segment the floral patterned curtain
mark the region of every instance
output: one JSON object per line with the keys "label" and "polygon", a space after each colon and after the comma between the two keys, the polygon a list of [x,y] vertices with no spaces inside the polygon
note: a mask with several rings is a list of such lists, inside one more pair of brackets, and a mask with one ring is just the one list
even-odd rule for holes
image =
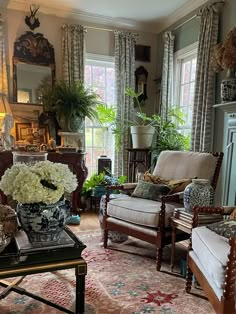
{"label": "floral patterned curtain", "polygon": [[7,74],[6,57],[6,52],[5,41],[4,28],[4,24],[2,20],[0,18],[0,93],[2,93],[6,95],[8,98],[8,83]]}
{"label": "floral patterned curtain", "polygon": [[135,45],[137,37],[137,34],[126,32],[116,31],[114,32],[115,38],[115,64],[116,86],[117,114],[118,121],[122,121],[121,127],[123,131],[121,141],[121,146],[119,152],[115,152],[115,169],[114,171],[116,175],[127,175],[128,171],[128,153],[127,148],[131,147],[130,146],[130,135],[127,121],[132,119],[133,115],[133,100],[129,97],[125,96],[125,90],[129,87],[133,89],[135,88]]}
{"label": "floral patterned curtain", "polygon": [[202,9],[199,13],[201,17],[200,29],[197,60],[195,93],[193,107],[192,133],[191,136],[191,150],[196,151],[211,151],[212,141],[212,106],[214,105],[215,97],[215,85],[214,87],[215,75],[213,70],[210,66],[210,62],[212,57],[213,49],[217,42],[219,19],[219,3],[222,3],[222,1],[218,3],[208,5]]}
{"label": "floral patterned curtain", "polygon": [[63,79],[68,82],[79,81],[77,80],[84,81],[84,65],[85,43],[85,36],[86,28],[81,25],[62,25],[62,47],[63,69]]}

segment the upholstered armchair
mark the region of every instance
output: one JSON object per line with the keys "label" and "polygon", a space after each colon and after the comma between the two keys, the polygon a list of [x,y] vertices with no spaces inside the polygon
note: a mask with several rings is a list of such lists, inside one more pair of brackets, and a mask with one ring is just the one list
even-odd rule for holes
{"label": "upholstered armchair", "polygon": [[220,230],[225,233],[226,237],[215,232],[216,224],[205,226],[198,226],[198,214],[219,214],[223,215],[228,214],[223,207],[214,208],[206,207],[195,207],[194,210],[193,226],[187,259],[186,293],[190,293],[192,284],[192,274],[201,286],[212,305],[216,313],[221,314],[236,314],[235,303],[235,299],[236,295],[235,291],[236,269],[236,236],[231,236],[230,232],[231,224],[227,221],[223,221],[219,224],[224,227]]}
{"label": "upholstered armchair", "polygon": [[[107,248],[108,240],[108,231],[117,231],[124,234],[129,235],[153,244],[157,247],[157,256],[156,267],[158,271],[161,268],[162,256],[164,246],[171,243],[171,231],[170,220],[175,208],[179,208],[183,207],[183,191],[169,195],[160,196],[157,201],[130,196],[129,197],[109,200],[109,195],[114,190],[128,190],[134,186],[128,184],[120,186],[111,186],[107,187],[106,202],[103,225],[104,225],[104,247]],[[214,189],[215,189],[223,157],[223,153],[206,153],[190,152],[168,151],[163,151],[159,156],[158,160],[154,169],[153,174],[166,180],[173,180],[190,179],[195,177],[200,178],[209,179]],[[182,233],[176,236],[176,241],[180,241],[186,238],[186,234]]]}

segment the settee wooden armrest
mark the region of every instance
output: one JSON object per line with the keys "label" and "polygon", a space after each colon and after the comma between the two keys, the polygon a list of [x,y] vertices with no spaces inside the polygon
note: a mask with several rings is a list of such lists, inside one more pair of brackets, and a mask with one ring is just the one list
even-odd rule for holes
{"label": "settee wooden armrest", "polygon": [[192,225],[192,228],[194,228],[198,226],[198,222],[199,214],[208,214],[206,215],[213,214],[221,214],[222,216],[225,215],[224,207],[213,207],[201,206],[203,207],[198,206],[194,206],[193,211],[194,213]]}

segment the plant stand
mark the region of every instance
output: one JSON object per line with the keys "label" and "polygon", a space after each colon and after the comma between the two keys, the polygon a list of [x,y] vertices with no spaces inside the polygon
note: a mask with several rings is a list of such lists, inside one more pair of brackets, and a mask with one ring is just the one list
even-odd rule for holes
{"label": "plant stand", "polygon": [[71,147],[76,148],[82,150],[83,145],[84,141],[84,133],[82,132],[59,132],[58,134],[60,135],[61,139],[61,146],[64,147]]}

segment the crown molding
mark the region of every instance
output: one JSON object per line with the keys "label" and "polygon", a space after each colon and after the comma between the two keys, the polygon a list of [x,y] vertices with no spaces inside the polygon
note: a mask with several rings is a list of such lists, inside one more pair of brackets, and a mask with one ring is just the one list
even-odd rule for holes
{"label": "crown molding", "polygon": [[163,22],[158,23],[158,32],[164,31],[166,29],[184,17],[193,11],[197,9],[210,0],[189,0],[186,4],[177,9],[174,13],[169,15]]}
{"label": "crown molding", "polygon": [[[117,27],[130,29],[153,33],[159,33],[166,29],[173,24],[191,12],[210,0],[188,0],[188,2],[160,22],[155,22],[153,21],[149,23],[139,22],[133,20],[112,18],[112,17],[105,16],[83,12],[63,6],[58,7],[47,5],[40,5],[39,13],[42,13],[46,15],[50,15],[62,18],[68,18],[91,24],[100,24],[106,26],[110,26],[112,30]],[[22,11],[29,12],[29,4],[27,0],[9,0],[5,7],[8,9],[10,9]]]}
{"label": "crown molding", "polygon": [[[81,21],[82,22],[86,22],[90,24],[99,24],[112,27],[113,30],[117,27],[148,31],[153,32],[153,28],[148,24],[126,19],[120,19],[94,14],[84,12],[73,9],[66,7],[60,7],[55,9],[55,7],[51,6],[40,5],[39,13],[47,15],[51,15],[62,18],[68,18]],[[29,4],[24,0],[9,0],[7,5],[7,9],[17,10],[22,11],[29,12]]]}

